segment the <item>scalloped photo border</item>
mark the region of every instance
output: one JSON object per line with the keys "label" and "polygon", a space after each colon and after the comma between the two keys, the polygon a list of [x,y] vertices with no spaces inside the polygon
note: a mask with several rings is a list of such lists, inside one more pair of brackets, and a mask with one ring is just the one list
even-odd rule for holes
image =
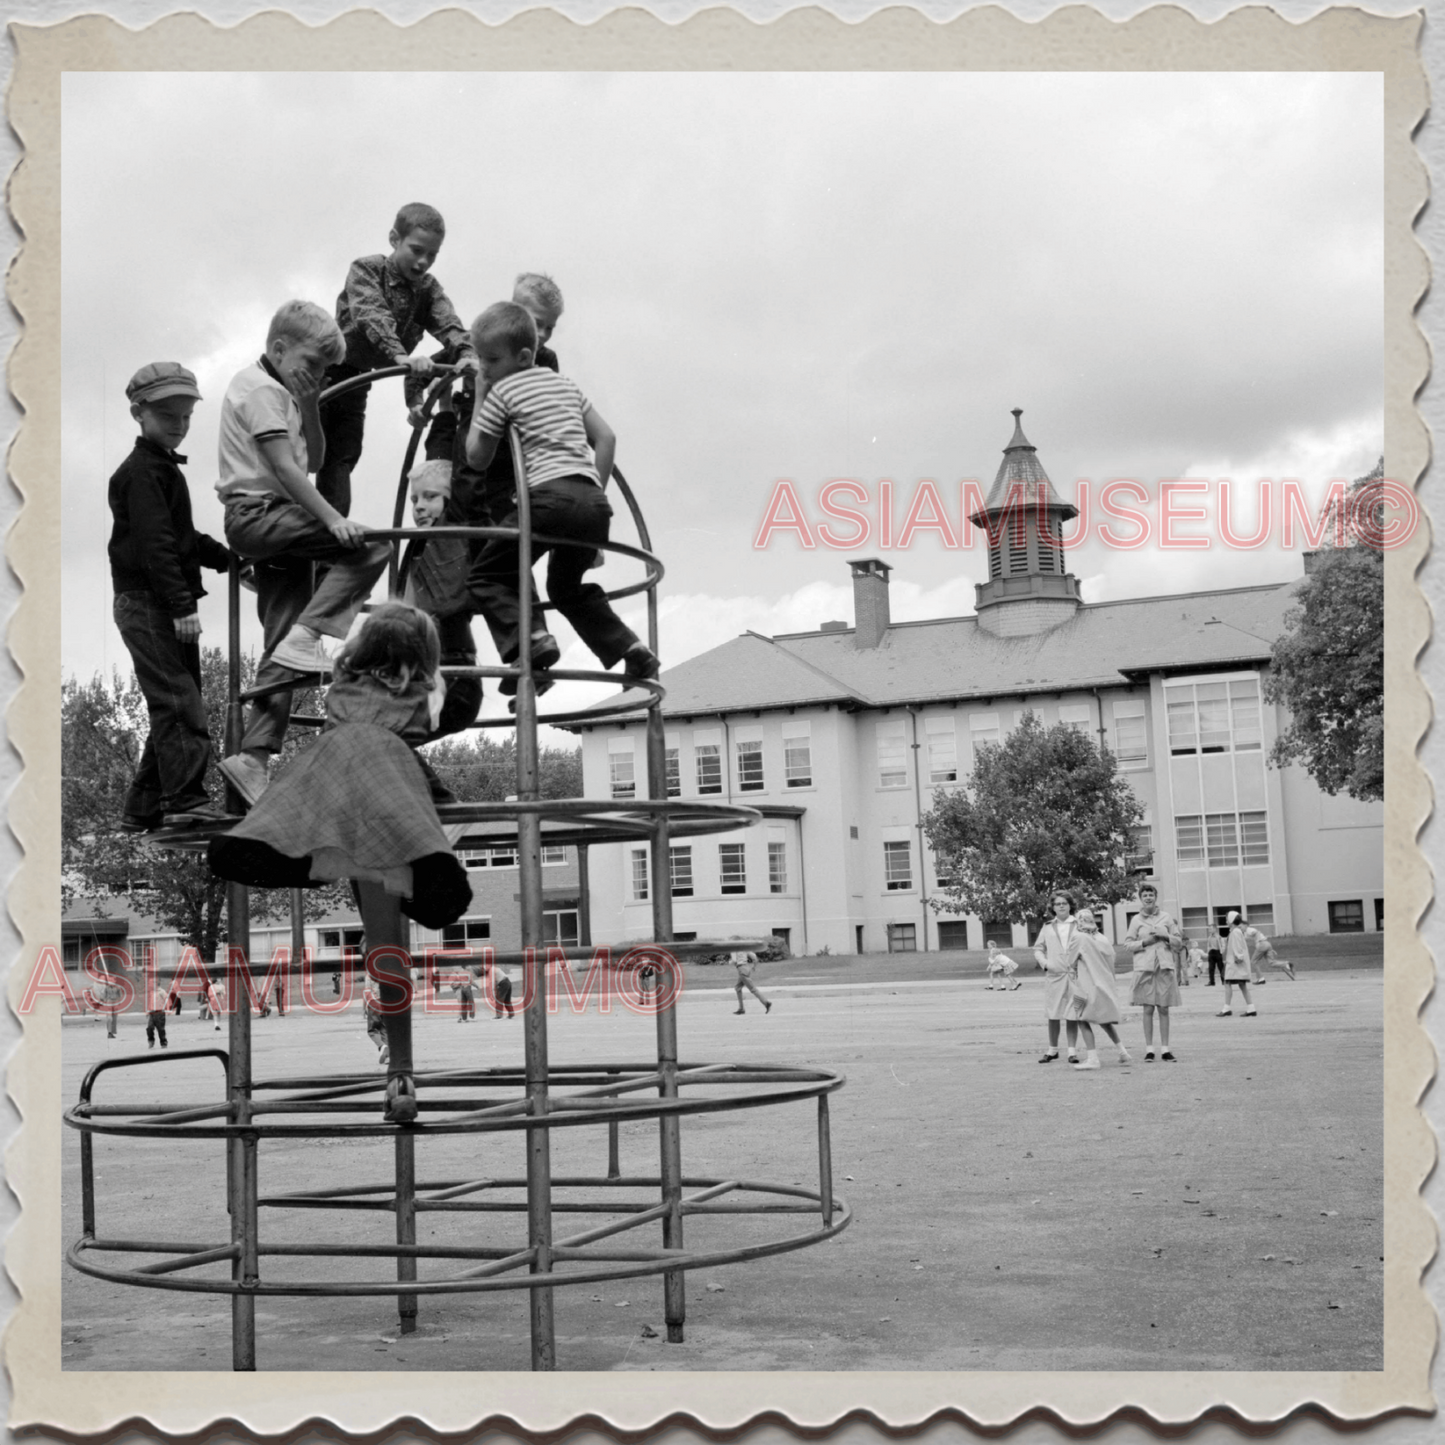
{"label": "scalloped photo border", "polygon": [[[7,898],[25,946],[9,972],[12,1009],[40,942],[59,936],[59,698],[60,394],[60,75],[67,70],[1050,70],[1370,70],[1383,74],[1385,109],[1385,468],[1388,476],[1417,487],[1429,457],[1428,433],[1414,405],[1430,359],[1413,311],[1428,285],[1428,261],[1411,228],[1427,197],[1427,172],[1411,141],[1429,99],[1417,46],[1423,17],[1386,18],[1340,8],[1299,23],[1257,7],[1208,23],[1162,5],[1121,23],[1078,5],[1029,24],[991,7],[942,24],[901,8],[849,25],[819,10],[797,10],[762,26],[728,10],[710,10],[674,27],[638,10],[620,10],[586,26],[537,10],[493,26],[454,9],[403,28],[372,12],[351,12],[319,28],[274,11],[225,29],[191,13],[134,31],[100,15],[9,29],[17,60],[8,116],[24,150],[8,191],[22,246],[7,283],[23,332],[10,360],[9,382],[26,418],[10,453],[10,472],[24,503],[6,550],[24,592],[7,636],[24,681],[6,719],[26,771],[11,799],[10,824],[26,855]],[[1087,1428],[1116,1417],[1178,1428],[1207,1417],[1263,1424],[1321,1411],[1342,1424],[1435,1408],[1428,1381],[1437,1323],[1420,1281],[1435,1251],[1435,1226],[1419,1192],[1434,1163],[1434,1140],[1417,1106],[1434,1073],[1434,1052],[1418,1016],[1433,984],[1433,965],[1416,927],[1431,897],[1431,876],[1415,840],[1431,808],[1431,782],[1415,756],[1431,710],[1415,665],[1431,626],[1415,577],[1429,547],[1427,528],[1387,558],[1386,866],[1394,924],[1385,941],[1385,1368],[1362,1373],[1011,1373],[491,1374],[62,1372],[60,1346],[60,1027],[58,1006],[28,1016],[6,1083],[24,1123],[5,1160],[22,1211],[5,1254],[21,1302],[4,1338],[14,1427],[76,1437],[138,1427],[182,1436],[233,1421],[258,1434],[294,1433],[316,1421],[358,1436],[405,1424],[436,1434],[515,1428],[546,1435],[601,1425],[629,1437],[665,1424],[731,1434],[752,1421],[784,1422],[809,1434],[852,1419],[899,1431],[947,1419],[997,1432],[1028,1417]]]}

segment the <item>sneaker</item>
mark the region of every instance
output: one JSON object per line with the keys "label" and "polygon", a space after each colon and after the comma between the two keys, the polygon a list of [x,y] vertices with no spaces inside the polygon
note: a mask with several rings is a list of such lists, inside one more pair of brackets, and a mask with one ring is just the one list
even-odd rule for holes
{"label": "sneaker", "polygon": [[741,1007],[734,1011],[734,1015],[741,1015],[745,1013],[745,1009],[741,1008]]}
{"label": "sneaker", "polygon": [[1069,1050],[1067,1057],[1067,1061],[1072,1065],[1078,1063],[1078,1058],[1076,1050]]}
{"label": "sneaker", "polygon": [[1117,1050],[1117,1056],[1120,1064],[1128,1064],[1133,1061],[1133,1057],[1126,1048],[1120,1046]]}
{"label": "sneaker", "polygon": [[133,835],[151,833],[164,826],[164,816],[159,813],[143,816],[123,815],[118,827],[120,833]]}
{"label": "sneaker", "polygon": [[164,821],[166,827],[188,827],[219,826],[237,821],[234,816],[224,810],[208,803],[202,805],[165,814]]}
{"label": "sneaker", "polygon": [[1073,1068],[1080,1071],[1100,1070],[1101,1065],[1096,1052],[1091,1051],[1083,1062],[1073,1062]]}
{"label": "sneaker", "polygon": [[[561,656],[559,644],[549,632],[539,632],[532,635],[530,647],[530,656],[533,673],[556,666]],[[498,691],[505,696],[516,696],[518,679],[513,677],[502,678]],[[509,665],[516,661],[516,654],[502,660]],[[544,690],[540,679],[534,683],[539,694]],[[547,679],[547,686],[552,685]]]}
{"label": "sneaker", "polygon": [[624,653],[624,675],[630,679],[652,680],[656,678],[660,671],[660,660],[644,643],[637,642]]}
{"label": "sneaker", "polygon": [[266,766],[247,753],[238,753],[221,760],[218,766],[222,774],[232,784],[247,806],[254,806],[265,791],[269,781],[269,775]]}
{"label": "sneaker", "polygon": [[1155,1062],[1155,1050],[1151,1047],[1146,1050],[1143,1057],[1145,1062]]}
{"label": "sneaker", "polygon": [[1177,1062],[1176,1056],[1170,1049],[1164,1049],[1160,1056],[1162,1061]]}
{"label": "sneaker", "polygon": [[153,1039],[148,1041],[148,1049],[155,1049],[155,1040]]}
{"label": "sneaker", "polygon": [[[534,696],[539,698],[551,690],[555,684],[553,679],[545,677],[534,677]],[[517,708],[517,701],[515,696],[510,696],[507,705],[509,713],[515,716]],[[515,684],[511,692],[515,693],[516,689]],[[511,679],[514,684],[517,680]]]}
{"label": "sneaker", "polygon": [[269,660],[291,671],[301,674],[330,674],[333,662],[324,650],[320,635],[297,623],[281,640],[272,651]]}

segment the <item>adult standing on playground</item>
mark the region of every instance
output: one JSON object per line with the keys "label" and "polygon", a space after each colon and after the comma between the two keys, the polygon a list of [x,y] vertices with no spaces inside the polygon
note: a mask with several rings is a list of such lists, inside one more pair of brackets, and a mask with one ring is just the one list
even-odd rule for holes
{"label": "adult standing on playground", "polygon": [[1176,975],[1175,952],[1183,936],[1177,922],[1159,908],[1157,887],[1152,883],[1143,883],[1139,889],[1140,909],[1123,940],[1134,954],[1134,979],[1131,1002],[1142,1007],[1145,1044],[1144,1062],[1154,1062],[1154,1013],[1159,1013],[1160,1057],[1165,1061],[1176,1061],[1170,1046],[1169,1009],[1181,1002]]}
{"label": "adult standing on playground", "polygon": [[[1041,928],[1034,945],[1034,955],[1039,967],[1046,975],[1044,999],[1048,1033],[1048,1047],[1037,1062],[1046,1063],[1058,1060],[1060,1022],[1066,1018],[1069,1002],[1068,951],[1073,940],[1075,901],[1068,892],[1059,891],[1050,896],[1054,917]],[[1069,1044],[1068,1058],[1070,1063],[1076,1062],[1077,1021],[1069,1021],[1067,1032]]]}

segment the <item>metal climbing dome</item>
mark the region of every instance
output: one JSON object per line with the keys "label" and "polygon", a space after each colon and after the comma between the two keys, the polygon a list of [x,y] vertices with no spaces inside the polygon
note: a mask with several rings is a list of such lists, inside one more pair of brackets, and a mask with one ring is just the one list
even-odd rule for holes
{"label": "metal climbing dome", "polygon": [[[829,1239],[850,1223],[850,1207],[833,1192],[828,1100],[845,1078],[825,1068],[679,1061],[676,1007],[683,958],[765,941],[673,941],[670,890],[652,888],[652,939],[630,942],[624,978],[646,993],[657,1023],[655,1059],[564,1066],[549,1063],[545,957],[542,877],[541,845],[640,842],[650,847],[650,877],[667,879],[670,839],[735,829],[760,817],[751,807],[667,797],[661,683],[628,680],[647,694],[572,713],[539,714],[531,659],[523,648],[516,667],[445,668],[446,673],[517,679],[515,718],[485,719],[476,726],[516,726],[516,799],[439,805],[443,824],[466,824],[466,842],[514,846],[519,857],[521,952],[496,959],[523,966],[524,1066],[426,1072],[413,1068],[410,926],[395,898],[373,883],[359,886],[365,940],[386,1021],[391,1056],[386,1079],[370,1074],[264,1079],[253,1077],[249,1000],[230,998],[228,1047],[110,1059],[91,1068],[63,1121],[81,1135],[82,1234],[66,1251],[71,1266],[104,1281],[147,1288],[230,1295],[233,1370],[255,1370],[258,1297],[395,1295],[401,1333],[415,1331],[422,1295],[528,1290],[532,1368],[556,1369],[555,1291],[561,1287],[660,1273],[668,1341],[684,1339],[686,1271],[775,1255]],[[97,1136],[225,1143],[229,1238],[214,1241],[122,1238],[99,1233],[94,1145]],[[689,1116],[811,1102],[816,1111],[817,1187],[683,1173],[682,1121]],[[647,799],[546,801],[539,796],[537,725],[636,713],[647,708]],[[381,1137],[394,1140],[392,1177],[293,1193],[262,1194],[258,1156],[268,1141]],[[214,1102],[144,1105],[98,1101],[96,1084],[109,1071],[213,1057],[223,1085]],[[425,1178],[418,1173],[429,1139],[522,1132],[526,1167],[520,1177]],[[361,1208],[395,1214],[395,1244],[266,1238],[262,1210],[344,1213]],[[527,487],[519,484],[517,527],[405,528],[400,524],[422,425],[416,425],[402,467],[393,528],[370,533],[377,538],[516,537],[521,577],[531,576],[534,543],[566,540],[532,535]],[[525,1215],[525,1235],[499,1243],[417,1243],[419,1213]],[[629,509],[641,545],[608,542],[604,549],[642,563],[644,578],[606,593],[611,600],[646,592],[649,647],[658,652],[657,585],[663,575],[635,495],[616,469],[612,478]],[[688,1218],[732,1215],[735,1220],[794,1214],[803,1228],[736,1247],[691,1251],[684,1242]],[[266,1278],[262,1260],[283,1256],[356,1263],[393,1258],[395,1278]],[[551,1156],[554,1130],[606,1129],[606,1167],[589,1174],[554,1174]],[[233,561],[228,588],[230,677],[226,753],[235,752],[241,738],[241,692],[239,571]],[[623,1174],[619,1165],[619,1126],[656,1120],[660,1163],[657,1174]],[[227,893],[228,941],[251,974],[249,888],[232,882]],[[410,1076],[417,1107],[411,1122],[387,1122],[381,1106],[390,1081]],[[323,393],[323,400],[407,371],[397,366],[349,379]],[[159,846],[204,848],[213,830],[154,834]],[[552,669],[547,677],[616,686],[620,678],[607,672]],[[520,588],[521,638],[531,636],[533,599]],[[559,1234],[558,1218],[581,1215],[582,1228]],[[423,423],[448,377],[444,375],[425,400]],[[569,962],[589,959],[591,946],[563,950]],[[195,1271],[228,1261],[230,1278]],[[118,1261],[137,1253],[157,1258],[132,1268]],[[299,958],[299,908],[292,909]],[[515,474],[524,476],[514,438]]]}

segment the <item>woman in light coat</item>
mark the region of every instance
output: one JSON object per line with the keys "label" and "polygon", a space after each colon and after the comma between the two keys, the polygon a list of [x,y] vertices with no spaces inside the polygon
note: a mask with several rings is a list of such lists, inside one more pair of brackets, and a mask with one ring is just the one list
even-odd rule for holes
{"label": "woman in light coat", "polygon": [[1117,1026],[1121,1019],[1121,1012],[1114,990],[1114,953],[1112,945],[1098,932],[1096,917],[1090,908],[1083,908],[1075,912],[1075,934],[1068,951],[1070,994],[1068,1020],[1078,1022],[1086,1053],[1085,1059],[1073,1066],[1084,1071],[1100,1069],[1092,1025],[1097,1024],[1117,1047],[1119,1063],[1130,1063],[1132,1058],[1120,1039]]}
{"label": "woman in light coat", "polygon": [[[1039,967],[1046,975],[1044,1001],[1048,1032],[1048,1047],[1038,1062],[1046,1063],[1058,1060],[1060,1022],[1066,1019],[1069,1001],[1068,952],[1074,936],[1074,900],[1068,892],[1058,891],[1051,898],[1054,917],[1043,925],[1035,942],[1034,955]],[[1071,1063],[1077,1061],[1076,1042],[1078,1030],[1077,1020],[1067,1020],[1068,1058]]]}

